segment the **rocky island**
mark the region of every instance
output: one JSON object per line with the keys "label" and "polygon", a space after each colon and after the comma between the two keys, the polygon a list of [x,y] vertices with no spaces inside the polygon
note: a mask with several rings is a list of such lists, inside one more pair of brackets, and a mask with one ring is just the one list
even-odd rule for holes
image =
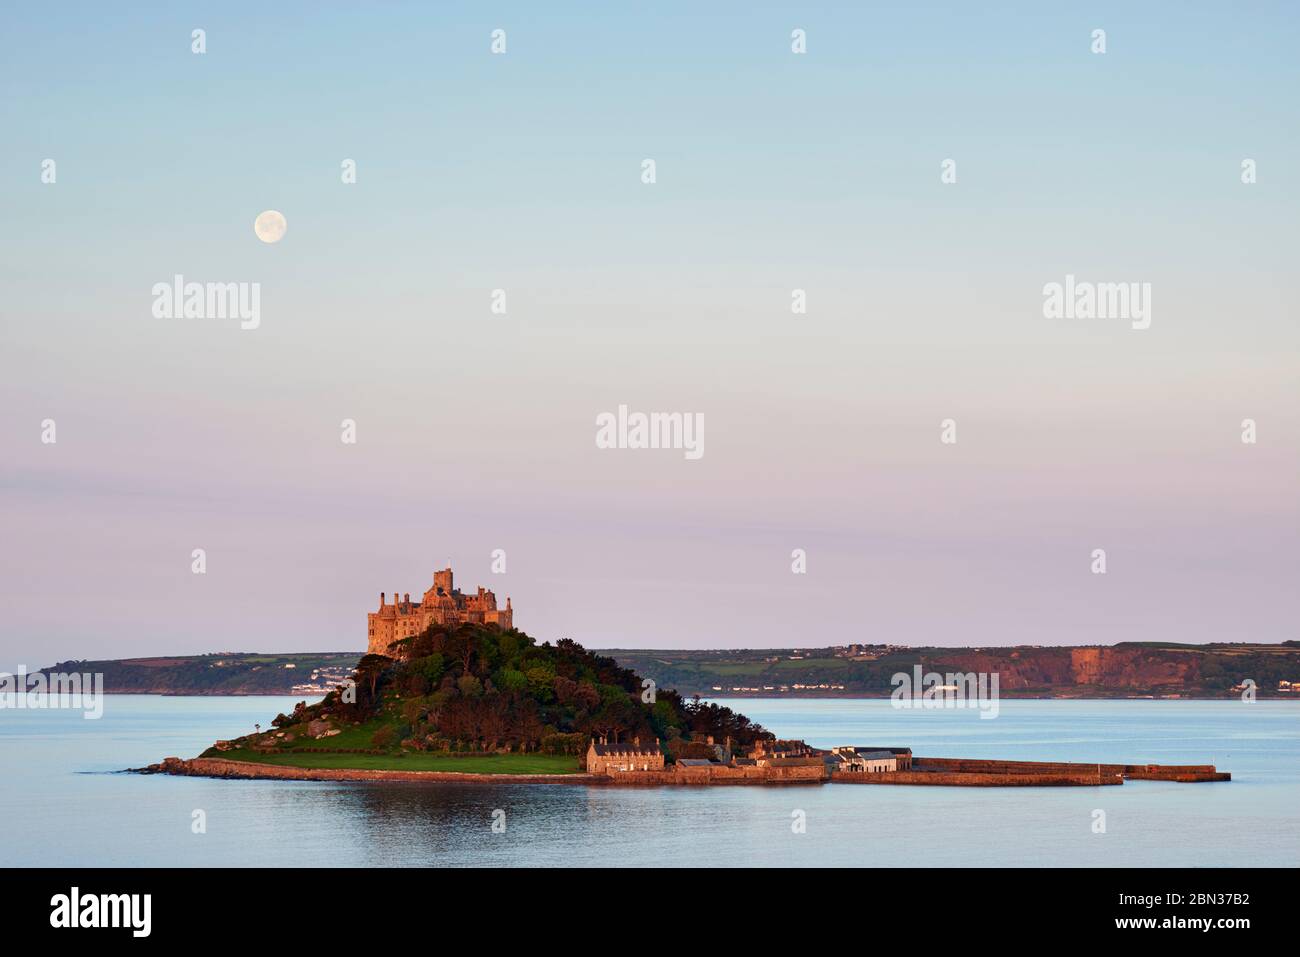
{"label": "rocky island", "polygon": [[352,676],[311,706],[304,701],[248,736],[216,742],[195,759],[170,758],[138,771],[214,777],[376,781],[475,781],[627,785],[782,785],[836,783],[983,786],[1110,786],[1135,778],[1181,781],[1224,781],[1231,776],[1212,767],[992,761],[914,757],[908,747],[864,745],[820,749],[777,736],[730,708],[683,696],[569,640],[541,643],[514,627],[461,621],[432,624],[361,658]]}

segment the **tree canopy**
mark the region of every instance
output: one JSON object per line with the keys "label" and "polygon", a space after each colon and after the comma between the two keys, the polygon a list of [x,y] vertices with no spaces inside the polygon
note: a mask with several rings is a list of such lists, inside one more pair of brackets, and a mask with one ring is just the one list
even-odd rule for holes
{"label": "tree canopy", "polygon": [[609,657],[598,655],[567,639],[539,644],[522,630],[463,624],[433,627],[400,643],[398,659],[367,654],[357,665],[352,694],[335,689],[322,702],[280,719],[284,725],[327,716],[360,723],[384,714],[399,723],[381,746],[389,746],[394,736],[409,748],[577,752],[592,736],[606,736],[612,740],[659,739],[671,755],[676,743],[706,736],[742,747],[771,734],[747,717],[697,697],[687,700],[671,690],[657,689]]}

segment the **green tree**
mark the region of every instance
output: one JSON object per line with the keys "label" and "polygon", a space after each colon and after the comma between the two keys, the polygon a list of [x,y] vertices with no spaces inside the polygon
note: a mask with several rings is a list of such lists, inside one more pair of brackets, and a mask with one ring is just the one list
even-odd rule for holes
{"label": "green tree", "polygon": [[544,703],[548,703],[554,699],[554,692],[553,685],[556,677],[554,668],[543,665],[537,665],[530,668],[525,672],[528,684],[529,693],[537,700]]}
{"label": "green tree", "polygon": [[483,692],[483,686],[479,679],[469,674],[465,674],[460,677],[457,682],[457,686],[463,696],[467,698],[477,698],[481,696]]}

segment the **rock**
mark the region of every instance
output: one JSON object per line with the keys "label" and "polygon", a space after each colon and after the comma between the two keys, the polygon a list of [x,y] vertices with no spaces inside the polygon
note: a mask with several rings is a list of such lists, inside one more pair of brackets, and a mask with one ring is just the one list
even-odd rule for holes
{"label": "rock", "polygon": [[134,769],[141,773],[153,774],[157,773],[180,774],[187,773],[188,769],[187,763],[178,757],[168,756],[159,763],[150,765],[141,769]]}
{"label": "rock", "polygon": [[326,732],[331,729],[329,722],[321,719],[316,719],[309,722],[307,730],[307,734],[313,738],[318,738],[324,736]]}

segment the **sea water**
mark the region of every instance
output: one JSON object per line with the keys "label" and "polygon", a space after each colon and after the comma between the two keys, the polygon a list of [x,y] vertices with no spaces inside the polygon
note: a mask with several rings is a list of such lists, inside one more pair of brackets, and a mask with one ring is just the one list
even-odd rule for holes
{"label": "sea water", "polygon": [[977,710],[903,711],[884,700],[723,700],[784,738],[802,738],[814,745],[910,746],[916,755],[1119,763],[1213,764],[1234,774],[1230,783],[1192,784],[1129,781],[1120,786],[1052,788],[962,788],[827,785],[783,787],[649,788],[525,785],[378,784],[211,779],[115,773],[172,756],[193,757],[215,740],[250,732],[293,705],[295,698],[108,696],[101,720],[83,720],[80,711],[0,711],[0,866],[325,866],[577,866],[581,865],[732,866],[1293,866],[1300,861],[1300,701],[1003,700],[996,720],[981,720]]}

